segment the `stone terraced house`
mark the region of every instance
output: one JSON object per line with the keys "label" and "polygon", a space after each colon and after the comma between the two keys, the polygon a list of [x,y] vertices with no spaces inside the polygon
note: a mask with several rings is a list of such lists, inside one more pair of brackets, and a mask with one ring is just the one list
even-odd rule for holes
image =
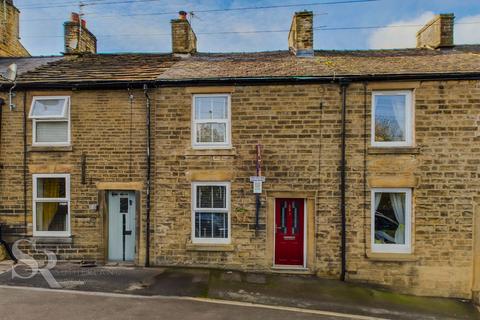
{"label": "stone terraced house", "polygon": [[[18,68],[15,81],[1,80],[0,217],[4,238],[11,242],[20,238],[35,239],[37,247],[28,250],[40,258],[44,249],[52,250],[62,260],[103,263],[119,262],[145,266],[199,266],[253,271],[306,274],[371,283],[414,294],[479,299],[480,285],[480,45],[453,45],[453,15],[440,15],[419,31],[417,48],[394,50],[337,51],[313,50],[312,12],[299,12],[294,15],[288,40],[289,51],[247,53],[197,53],[195,35],[184,15],[172,21],[172,54],[96,54],[96,38],[76,14],[65,25],[65,54],[51,57],[30,57],[18,41],[18,32],[0,33],[0,71],[5,71],[14,62]],[[18,29],[18,10],[7,0],[7,28]]]}

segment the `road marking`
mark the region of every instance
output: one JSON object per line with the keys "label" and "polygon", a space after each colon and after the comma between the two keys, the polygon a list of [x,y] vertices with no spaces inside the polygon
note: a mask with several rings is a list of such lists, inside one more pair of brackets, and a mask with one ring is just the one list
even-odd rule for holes
{"label": "road marking", "polygon": [[91,296],[96,296],[122,298],[130,298],[150,300],[160,299],[163,300],[181,300],[217,304],[266,309],[285,311],[308,314],[330,316],[347,319],[370,320],[386,320],[388,319],[375,317],[334,312],[300,308],[270,305],[258,304],[247,302],[243,302],[223,300],[207,298],[183,297],[181,296],[170,296],[156,295],[148,296],[129,294],[82,291],[78,290],[52,289],[33,287],[14,286],[4,285],[0,285],[0,289],[11,289],[42,292],[57,293],[64,293]]}

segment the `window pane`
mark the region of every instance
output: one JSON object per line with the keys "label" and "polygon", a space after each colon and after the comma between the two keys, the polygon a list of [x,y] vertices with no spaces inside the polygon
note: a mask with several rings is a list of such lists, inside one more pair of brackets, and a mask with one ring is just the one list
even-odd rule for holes
{"label": "window pane", "polygon": [[226,208],[226,186],[197,186],[197,208]]}
{"label": "window pane", "polygon": [[196,110],[195,111],[196,119],[212,119],[211,101],[210,98],[204,97],[197,97],[195,101],[195,106]]}
{"label": "window pane", "polygon": [[228,238],[228,213],[216,213],[200,212],[195,213],[195,236],[198,238]]}
{"label": "window pane", "polygon": [[204,120],[215,119],[225,119],[228,117],[227,106],[227,97],[196,97],[195,104],[195,118]]}
{"label": "window pane", "polygon": [[375,193],[375,204],[371,204],[375,206],[375,243],[380,244],[405,244],[405,214],[406,200],[405,193]]}
{"label": "window pane", "polygon": [[226,213],[214,213],[212,214],[213,224],[213,238],[228,238],[228,214]]}
{"label": "window pane", "polygon": [[406,95],[377,95],[375,98],[375,141],[384,142],[395,141],[405,141],[406,119]]}
{"label": "window pane", "polygon": [[212,98],[212,115],[213,119],[227,119],[228,116],[227,111],[227,98],[225,97],[214,97],[216,98]]}
{"label": "window pane", "polygon": [[36,122],[36,142],[41,142],[45,143],[52,142],[63,142],[68,143],[68,122],[61,122],[63,121],[55,122],[45,122]]}
{"label": "window pane", "polygon": [[63,202],[36,202],[36,225],[37,231],[67,231],[68,204]]}
{"label": "window pane", "polygon": [[226,123],[203,123],[201,124],[197,124],[197,142],[205,143],[209,143],[216,142],[214,143],[222,142],[226,142]]}
{"label": "window pane", "polygon": [[203,123],[205,124],[197,124],[197,142],[206,143],[212,142],[212,124],[208,123]]}
{"label": "window pane", "polygon": [[65,99],[49,99],[47,100],[36,100],[33,106],[32,117],[40,116],[43,117],[64,117],[64,111]]}
{"label": "window pane", "polygon": [[213,123],[215,124],[211,124],[212,132],[212,142],[225,142],[226,140],[226,124],[224,123]]}
{"label": "window pane", "polygon": [[66,187],[65,178],[37,178],[37,198],[66,198]]}

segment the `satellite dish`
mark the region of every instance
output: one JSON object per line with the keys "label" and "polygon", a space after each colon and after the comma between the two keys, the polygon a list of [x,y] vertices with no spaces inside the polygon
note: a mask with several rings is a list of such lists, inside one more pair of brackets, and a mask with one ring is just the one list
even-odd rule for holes
{"label": "satellite dish", "polygon": [[13,64],[9,65],[8,70],[7,68],[6,79],[7,79],[12,82],[16,80],[17,74],[17,66],[14,62]]}

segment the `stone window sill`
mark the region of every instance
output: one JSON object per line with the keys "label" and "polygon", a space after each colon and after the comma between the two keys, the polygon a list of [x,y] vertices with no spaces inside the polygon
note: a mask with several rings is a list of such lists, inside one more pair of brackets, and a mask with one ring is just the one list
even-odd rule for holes
{"label": "stone window sill", "polygon": [[233,252],[234,250],[234,245],[230,244],[203,244],[191,243],[187,243],[186,247],[187,251],[200,251],[221,252]]}
{"label": "stone window sill", "polygon": [[190,149],[186,151],[184,155],[187,156],[228,156],[235,157],[237,156],[237,152],[235,148],[230,148],[226,149]]}
{"label": "stone window sill", "polygon": [[29,146],[27,149],[28,152],[69,152],[73,151],[73,147],[71,146]]}
{"label": "stone window sill", "polygon": [[71,237],[55,237],[39,236],[35,236],[31,238],[38,244],[69,244],[73,243],[73,238]]}
{"label": "stone window sill", "polygon": [[418,261],[418,256],[417,258],[414,254],[392,253],[377,253],[367,252],[367,255],[366,253],[368,259],[373,261],[396,262],[413,262]]}
{"label": "stone window sill", "polygon": [[382,154],[419,154],[420,152],[420,148],[418,147],[369,147],[368,149],[368,153],[369,155]]}

